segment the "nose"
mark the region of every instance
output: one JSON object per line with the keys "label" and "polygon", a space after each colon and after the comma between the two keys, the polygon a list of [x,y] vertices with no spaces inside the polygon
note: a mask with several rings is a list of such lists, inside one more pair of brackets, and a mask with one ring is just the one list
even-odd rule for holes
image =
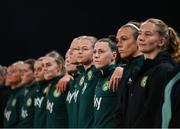
{"label": "nose", "polygon": [[96,52],[92,55],[94,55],[94,58],[98,58],[99,56],[98,52]]}
{"label": "nose", "polygon": [[139,34],[137,38],[137,41],[144,41],[144,38],[142,34]]}
{"label": "nose", "polygon": [[34,75],[37,76],[38,74],[38,72],[36,71],[34,71]]}
{"label": "nose", "polygon": [[71,49],[69,49],[69,55],[73,55],[73,50]]}
{"label": "nose", "polygon": [[119,48],[122,48],[122,44],[121,41],[118,41],[117,45],[115,45]]}
{"label": "nose", "polygon": [[69,63],[70,62],[69,59],[65,59],[67,60],[64,62]]}
{"label": "nose", "polygon": [[48,71],[46,65],[43,69],[44,72]]}
{"label": "nose", "polygon": [[80,47],[78,50],[78,54],[82,54],[82,49]]}

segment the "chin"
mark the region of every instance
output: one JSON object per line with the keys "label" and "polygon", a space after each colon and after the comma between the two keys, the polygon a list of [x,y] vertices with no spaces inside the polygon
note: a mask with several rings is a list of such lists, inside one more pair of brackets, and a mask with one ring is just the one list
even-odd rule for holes
{"label": "chin", "polygon": [[98,65],[97,64],[96,69],[101,69],[103,67]]}
{"label": "chin", "polygon": [[144,52],[148,51],[147,50],[143,48],[139,48],[139,51]]}
{"label": "chin", "polygon": [[78,59],[77,61],[80,63],[82,63],[82,60]]}
{"label": "chin", "polygon": [[50,76],[47,76],[46,75],[45,80],[51,80],[53,77],[49,75]]}
{"label": "chin", "polygon": [[124,59],[128,57],[129,56],[124,55],[120,55],[121,58]]}

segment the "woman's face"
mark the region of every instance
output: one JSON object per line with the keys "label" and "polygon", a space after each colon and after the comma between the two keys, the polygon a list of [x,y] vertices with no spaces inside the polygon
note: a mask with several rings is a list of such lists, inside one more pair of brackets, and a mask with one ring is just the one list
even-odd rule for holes
{"label": "woman's face", "polygon": [[86,39],[80,39],[80,42],[78,44],[78,54],[77,59],[79,63],[83,65],[87,65],[91,63],[93,59],[92,60],[93,56],[93,46],[91,42],[92,41],[90,41]]}
{"label": "woman's face", "polygon": [[62,65],[56,62],[56,60],[54,58],[50,57],[46,56],[48,57],[44,57],[43,61],[44,67],[44,76],[45,80],[49,80],[54,78],[59,75],[61,68],[62,70]]}
{"label": "woman's face", "polygon": [[138,48],[137,44],[136,39],[133,34],[133,30],[129,27],[122,27],[124,28],[120,28],[117,33],[117,36],[116,36],[118,40],[117,46],[118,48],[119,53],[122,59],[130,57],[134,57],[138,50]]}
{"label": "woman's face", "polygon": [[150,22],[145,22],[141,25],[140,30],[140,32],[138,38],[138,47],[141,52],[145,54],[150,54],[160,50],[161,48],[164,44],[162,36],[159,35],[158,31],[158,27],[154,24]]}
{"label": "woman's face", "polygon": [[70,51],[68,50],[65,57],[65,65],[66,71],[69,72],[67,73],[72,72],[77,70],[76,66],[78,65],[72,63],[72,61],[70,57]]}
{"label": "woman's face", "polygon": [[9,66],[7,70],[6,81],[6,85],[11,85],[9,86],[20,83],[21,81],[21,73],[18,65],[13,65]]}
{"label": "woman's face", "polygon": [[100,69],[111,64],[115,61],[116,55],[116,53],[111,51],[110,47],[109,47],[108,43],[102,42],[98,42],[95,44],[93,58],[93,62],[96,68],[99,69]]}
{"label": "woman's face", "polygon": [[34,69],[34,76],[36,81],[40,81],[44,80],[44,67],[43,60],[37,60],[36,62],[35,60]]}
{"label": "woman's face", "polygon": [[[4,85],[6,77],[6,69],[4,68],[2,68],[0,74],[0,86],[3,85]],[[4,70],[3,71],[3,69],[4,69]]]}
{"label": "woman's face", "polygon": [[31,83],[34,79],[34,74],[32,69],[31,69],[29,64],[24,63],[21,68],[20,68],[22,73],[21,77],[22,81],[22,84],[26,84]]}
{"label": "woman's face", "polygon": [[78,40],[76,39],[74,39],[71,44],[71,45],[69,49],[69,57],[73,65],[74,64],[78,64],[77,55],[78,57]]}

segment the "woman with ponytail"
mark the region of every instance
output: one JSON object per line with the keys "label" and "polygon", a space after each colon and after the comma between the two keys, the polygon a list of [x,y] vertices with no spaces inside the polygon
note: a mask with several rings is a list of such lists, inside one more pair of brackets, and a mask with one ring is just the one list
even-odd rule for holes
{"label": "woman with ponytail", "polygon": [[167,83],[165,87],[164,94],[162,99],[162,103],[160,115],[162,120],[161,125],[162,128],[179,128],[180,126],[180,88],[180,45],[180,41],[178,37],[176,31],[175,33],[174,29],[169,27],[169,36],[171,37],[169,40],[170,45],[169,50],[172,50],[171,53],[172,58],[178,63],[178,66],[173,69],[169,74],[167,81]]}
{"label": "woman with ponytail", "polygon": [[157,125],[160,123],[161,119],[157,119],[157,115],[161,111],[159,111],[163,93],[167,78],[168,73],[173,69],[176,64],[176,59],[174,58],[177,53],[179,45],[178,39],[171,29],[169,29],[167,25],[160,19],[150,18],[145,21],[141,24],[137,41],[139,51],[143,53],[144,57],[144,61],[133,82],[129,81],[129,83],[132,83],[128,91],[125,96],[127,97],[126,102],[121,103],[125,106],[124,116],[123,114],[124,121],[120,121],[123,127],[158,127],[161,125]]}

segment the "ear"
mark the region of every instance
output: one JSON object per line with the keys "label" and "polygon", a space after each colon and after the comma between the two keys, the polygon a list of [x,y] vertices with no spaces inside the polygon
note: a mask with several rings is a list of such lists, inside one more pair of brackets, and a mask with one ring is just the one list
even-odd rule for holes
{"label": "ear", "polygon": [[113,59],[115,60],[117,56],[117,52],[113,51],[112,54]]}
{"label": "ear", "polygon": [[61,72],[62,66],[62,64],[61,63],[57,63],[58,65],[57,71],[60,72]]}
{"label": "ear", "polygon": [[159,47],[163,47],[164,46],[166,42],[166,38],[164,37],[160,37],[160,39],[158,45]]}

